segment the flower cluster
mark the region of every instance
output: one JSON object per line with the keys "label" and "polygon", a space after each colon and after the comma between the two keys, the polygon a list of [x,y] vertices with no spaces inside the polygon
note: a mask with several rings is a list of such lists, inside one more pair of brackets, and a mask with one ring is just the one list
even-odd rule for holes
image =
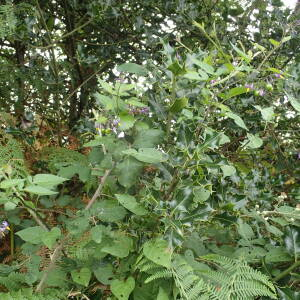
{"label": "flower cluster", "polygon": [[143,108],[132,107],[131,109],[130,107],[129,113],[135,115],[139,115],[143,114],[144,115],[148,115],[150,111],[149,107],[141,107]]}
{"label": "flower cluster", "polygon": [[0,225],[0,232],[2,235],[2,236],[6,235],[4,234],[7,233],[8,230],[10,230],[9,225],[10,224],[6,221],[3,221]]}

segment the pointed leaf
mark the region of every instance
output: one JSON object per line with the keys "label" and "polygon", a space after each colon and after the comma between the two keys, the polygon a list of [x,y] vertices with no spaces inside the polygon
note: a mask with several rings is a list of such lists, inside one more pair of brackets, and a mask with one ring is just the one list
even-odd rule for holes
{"label": "pointed leaf", "polygon": [[121,280],[117,279],[113,280],[111,284],[111,291],[115,297],[117,297],[118,300],[128,300],[129,297],[131,293],[134,289],[135,285],[135,281],[133,277],[129,277],[125,280],[126,279]]}

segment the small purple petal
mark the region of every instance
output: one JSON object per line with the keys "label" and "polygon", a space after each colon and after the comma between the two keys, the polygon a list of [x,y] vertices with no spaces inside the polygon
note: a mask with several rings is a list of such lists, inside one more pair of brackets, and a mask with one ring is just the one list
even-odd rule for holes
{"label": "small purple petal", "polygon": [[277,73],[273,75],[277,78],[281,78],[281,74]]}
{"label": "small purple petal", "polygon": [[254,85],[252,82],[251,84],[247,83],[246,85],[245,83],[245,88],[253,90],[251,89],[254,89]]}
{"label": "small purple petal", "polygon": [[265,91],[261,89],[259,91],[259,95],[262,96],[266,95],[265,94]]}

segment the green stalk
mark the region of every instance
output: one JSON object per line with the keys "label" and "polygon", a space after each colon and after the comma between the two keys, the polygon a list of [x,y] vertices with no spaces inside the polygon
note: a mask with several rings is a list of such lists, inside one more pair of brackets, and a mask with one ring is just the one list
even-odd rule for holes
{"label": "green stalk", "polygon": [[291,273],[291,271],[297,268],[298,267],[300,267],[300,260],[298,261],[297,261],[292,265],[288,268],[275,277],[273,280],[276,282],[283,278]]}

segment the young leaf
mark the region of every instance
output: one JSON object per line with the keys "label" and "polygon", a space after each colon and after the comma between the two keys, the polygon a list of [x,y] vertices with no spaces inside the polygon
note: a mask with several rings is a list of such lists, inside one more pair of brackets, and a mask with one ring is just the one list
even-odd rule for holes
{"label": "young leaf", "polygon": [[125,281],[125,279],[120,280],[118,279],[113,280],[111,284],[111,291],[115,297],[117,297],[118,300],[128,300],[129,297],[131,293],[134,289],[135,285],[135,281],[133,277],[128,277]]}
{"label": "young leaf", "polygon": [[231,176],[236,173],[236,170],[234,166],[226,165],[222,165],[221,168],[223,173],[223,177]]}
{"label": "young leaf", "polygon": [[231,112],[227,112],[226,114],[229,118],[233,119],[236,124],[237,125],[242,128],[248,131],[248,129],[245,124],[244,122],[241,118],[241,117]]}
{"label": "young leaf", "polygon": [[143,252],[146,257],[155,263],[159,265],[161,265],[167,268],[170,268],[171,264],[172,253],[172,249],[169,248],[168,245],[167,241],[157,238],[146,242],[143,247]]}
{"label": "young leaf", "polygon": [[44,233],[42,237],[42,241],[50,250],[55,245],[56,241],[61,235],[61,230],[57,227],[55,227],[50,230],[52,231],[46,232]]}
{"label": "young leaf", "polygon": [[15,233],[17,235],[23,240],[27,242],[29,242],[33,244],[38,244],[40,243],[43,236],[47,231],[41,227],[40,226],[37,226],[33,227],[29,227],[25,229],[19,231]]}
{"label": "young leaf", "polygon": [[72,270],[71,272],[71,276],[74,282],[75,282],[86,287],[88,287],[89,282],[91,278],[91,272],[89,268],[85,267],[78,270]]}
{"label": "young leaf", "polygon": [[289,95],[287,95],[288,99],[295,110],[299,112],[297,113],[300,113],[300,101],[299,101],[291,95],[287,94]]}
{"label": "young leaf", "polygon": [[262,146],[263,145],[263,141],[259,136],[250,134],[247,134],[248,140],[249,141],[246,145],[247,148],[256,149]]}
{"label": "young leaf", "polygon": [[24,191],[34,194],[39,195],[54,195],[58,193],[59,192],[50,191],[52,190],[39,186],[35,185],[31,185],[26,187],[25,186]]}
{"label": "young leaf", "polygon": [[138,203],[134,197],[126,194],[116,194],[117,199],[121,205],[122,205],[127,209],[137,215],[141,216],[147,214],[148,212],[142,205]]}
{"label": "young leaf", "polygon": [[7,180],[3,180],[0,184],[0,188],[3,189],[7,189],[18,185],[23,183],[24,181],[24,179],[5,179]]}
{"label": "young leaf", "polygon": [[124,72],[131,73],[143,76],[146,76],[147,74],[147,70],[142,66],[135,63],[125,63],[123,64],[118,66],[117,69],[120,72]]}
{"label": "young leaf", "polygon": [[[141,148],[137,151],[139,152],[131,152],[130,155],[131,155],[138,160],[147,163],[157,163],[166,161],[168,159],[168,155],[156,149],[152,148]],[[126,154],[128,154],[130,153],[126,152]]]}
{"label": "young leaf", "polygon": [[173,113],[177,113],[181,111],[186,105],[187,107],[188,102],[188,99],[184,97],[185,98],[180,98],[176,99],[170,108],[170,111]]}
{"label": "young leaf", "polygon": [[65,178],[64,178],[50,174],[36,174],[33,178],[33,183],[40,186],[44,187],[48,187],[50,188],[58,185],[69,179]]}

